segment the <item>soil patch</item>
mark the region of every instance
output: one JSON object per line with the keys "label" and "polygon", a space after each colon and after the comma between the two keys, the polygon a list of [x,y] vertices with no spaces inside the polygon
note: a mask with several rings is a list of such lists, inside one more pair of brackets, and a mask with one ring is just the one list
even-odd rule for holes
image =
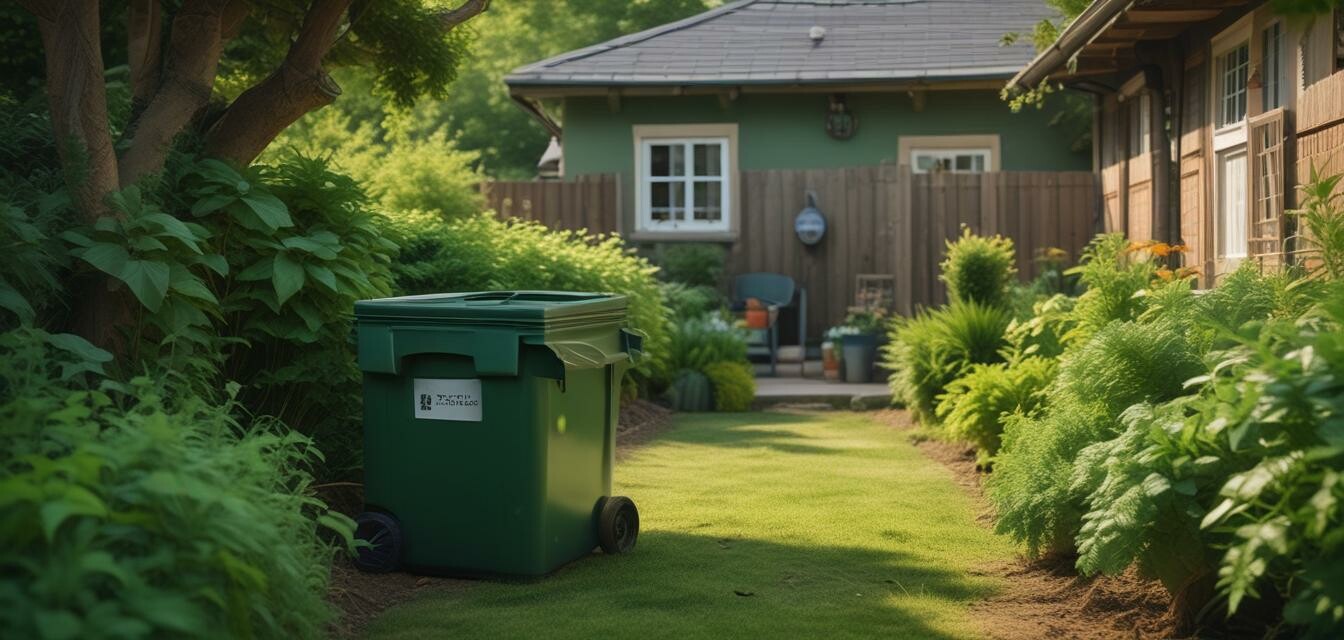
{"label": "soil patch", "polygon": [[[348,558],[340,556],[333,563],[327,599],[340,611],[339,618],[331,626],[331,636],[339,638],[360,637],[370,621],[385,610],[428,593],[466,589],[474,582],[469,580],[414,575],[406,573],[370,574],[359,571]],[[617,454],[619,458],[647,443],[668,428],[673,411],[654,403],[642,400],[622,401],[617,428]],[[362,484],[350,482],[336,482],[317,486],[318,495],[333,509],[354,518],[363,508]]]}
{"label": "soil patch", "polygon": [[[1007,586],[1003,592],[972,607],[972,615],[985,637],[997,640],[1034,640],[1042,638],[1062,638],[1088,640],[1172,638],[1175,625],[1169,614],[1171,599],[1160,583],[1140,577],[1133,568],[1119,576],[1082,577],[1076,573],[1073,556],[1053,556],[1034,561],[1024,559],[983,568],[983,575],[1001,577]],[[976,519],[986,526],[992,526],[992,509],[985,497],[983,483],[986,474],[975,465],[975,449],[923,435],[905,410],[887,410],[877,414],[878,419],[899,430],[905,431],[920,450],[952,471],[956,482],[975,498],[980,510]]]}

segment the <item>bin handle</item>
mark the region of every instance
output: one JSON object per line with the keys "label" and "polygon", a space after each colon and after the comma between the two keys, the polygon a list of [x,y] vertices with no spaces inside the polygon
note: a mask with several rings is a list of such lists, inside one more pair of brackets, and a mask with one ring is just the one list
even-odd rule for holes
{"label": "bin handle", "polygon": [[[561,355],[557,352],[563,362],[572,366],[581,366],[594,367],[608,364],[606,354],[598,348],[584,342],[572,341],[548,342],[548,346],[557,347],[564,347],[565,354]],[[597,359],[580,352],[586,349],[591,353],[596,351]],[[570,361],[571,356],[577,361]]]}
{"label": "bin handle", "polygon": [[492,302],[497,301],[502,302],[506,302],[518,295],[518,292],[488,292],[470,295],[461,298],[465,302]]}

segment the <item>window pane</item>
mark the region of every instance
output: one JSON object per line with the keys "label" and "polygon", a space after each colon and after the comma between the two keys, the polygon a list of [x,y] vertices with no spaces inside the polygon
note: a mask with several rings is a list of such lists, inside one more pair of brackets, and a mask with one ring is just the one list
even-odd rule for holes
{"label": "window pane", "polygon": [[1263,31],[1263,58],[1261,66],[1262,82],[1262,110],[1269,111],[1282,105],[1283,99],[1282,94],[1284,82],[1284,45],[1282,35],[1281,23],[1276,23]]}
{"label": "window pane", "polygon": [[1245,118],[1247,102],[1247,79],[1249,64],[1249,46],[1244,44],[1219,57],[1220,77],[1220,111],[1219,126],[1225,126],[1239,122]]}
{"label": "window pane", "polygon": [[976,155],[972,157],[972,171],[979,173],[985,171],[985,155]]}
{"label": "window pane", "polygon": [[693,183],[694,199],[693,216],[694,220],[717,221],[722,218],[722,187],[720,182],[698,182]]}
{"label": "window pane", "polygon": [[721,145],[717,143],[698,143],[694,145],[694,176],[722,176],[721,157]]}
{"label": "window pane", "polygon": [[672,197],[670,192],[675,188],[681,188],[680,184],[661,182],[652,182],[650,186],[650,211],[652,220],[665,221],[670,219]]}
{"label": "window pane", "polygon": [[1220,253],[1226,257],[1244,257],[1247,252],[1247,168],[1245,151],[1243,149],[1220,156],[1219,215],[1219,235]]}
{"label": "window pane", "polygon": [[938,159],[931,155],[925,154],[915,155],[915,170],[921,172],[928,172],[938,170]]}
{"label": "window pane", "polygon": [[650,146],[650,175],[655,176],[670,176],[669,159],[670,147],[667,145],[656,144]]}
{"label": "window pane", "polygon": [[958,172],[968,171],[972,170],[973,156],[967,155],[957,155],[955,163],[955,170]]}

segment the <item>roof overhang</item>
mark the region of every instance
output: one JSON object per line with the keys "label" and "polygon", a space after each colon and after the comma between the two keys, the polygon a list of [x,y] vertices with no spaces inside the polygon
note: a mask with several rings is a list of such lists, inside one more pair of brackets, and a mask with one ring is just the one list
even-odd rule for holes
{"label": "roof overhang", "polygon": [[1247,5],[1251,0],[1096,0],[1061,32],[1054,44],[1042,51],[1007,83],[1010,90],[1029,90],[1050,79],[1064,79],[1113,73],[1134,67],[1137,63],[1135,48],[1140,42],[1169,40],[1177,37],[1194,25],[1214,19],[1230,9]]}
{"label": "roof overhang", "polygon": [[549,81],[522,81],[506,80],[511,95],[544,98],[579,96],[611,96],[719,95],[726,92],[743,93],[776,93],[897,92],[919,90],[999,90],[1009,75],[998,70],[954,76],[910,76],[886,79],[854,78],[836,78],[825,80],[752,81],[730,80],[707,82],[639,82],[614,84],[579,80],[561,82]]}

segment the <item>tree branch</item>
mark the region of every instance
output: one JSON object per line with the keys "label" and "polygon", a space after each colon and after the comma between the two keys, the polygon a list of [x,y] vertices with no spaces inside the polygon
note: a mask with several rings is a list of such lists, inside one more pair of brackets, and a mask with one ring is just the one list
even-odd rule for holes
{"label": "tree branch", "polygon": [[256,85],[243,92],[225,111],[207,133],[206,154],[231,160],[241,165],[249,164],[286,128],[306,113],[332,102],[340,93],[340,88],[322,68],[322,61],[333,45],[351,0],[314,0],[305,17],[299,33],[279,68]]}
{"label": "tree branch", "polygon": [[487,10],[491,0],[468,0],[462,6],[455,9],[441,12],[438,16],[441,26],[446,32]]}

